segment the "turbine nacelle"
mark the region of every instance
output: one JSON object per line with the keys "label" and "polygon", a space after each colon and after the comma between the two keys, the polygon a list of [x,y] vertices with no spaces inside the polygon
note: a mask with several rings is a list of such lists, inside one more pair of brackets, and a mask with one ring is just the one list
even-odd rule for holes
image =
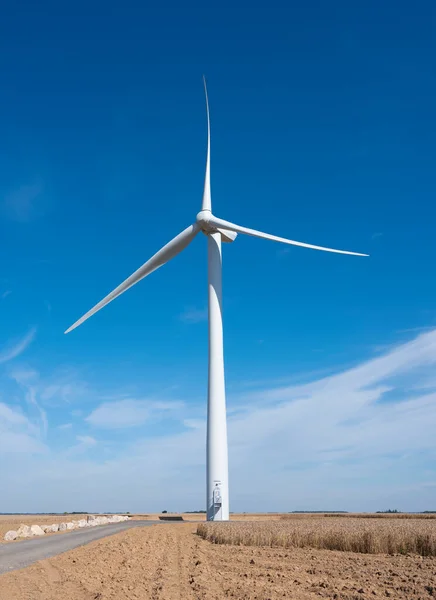
{"label": "turbine nacelle", "polygon": [[196,217],[196,222],[199,227],[204,234],[207,235],[218,232],[221,234],[221,238],[222,242],[226,243],[230,243],[234,241],[238,234],[234,231],[223,229],[213,224],[213,221],[217,219],[212,215],[210,210],[206,209],[199,212]]}
{"label": "turbine nacelle", "polygon": [[207,209],[203,209],[197,214],[196,218],[196,222],[200,228],[204,233],[213,233],[217,231],[217,228],[211,224],[213,217],[211,210]]}

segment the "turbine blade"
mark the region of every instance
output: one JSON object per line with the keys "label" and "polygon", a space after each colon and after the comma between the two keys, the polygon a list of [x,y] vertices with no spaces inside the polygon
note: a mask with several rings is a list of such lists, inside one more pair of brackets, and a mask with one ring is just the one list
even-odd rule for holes
{"label": "turbine blade", "polygon": [[195,223],[187,228],[174,238],[162,248],[151,258],[115,289],[64,332],[68,333],[76,328],[93,315],[109,303],[138,282],[169,261],[187,247],[200,230],[199,226]]}
{"label": "turbine blade", "polygon": [[359,256],[370,256],[365,254],[319,246],[296,241],[283,238],[265,233],[255,230],[243,227],[213,216],[212,215],[208,223],[217,228],[226,229],[235,232],[261,238],[283,243],[296,246],[329,252],[343,254]]}
{"label": "turbine blade", "polygon": [[207,154],[206,167],[204,189],[202,204],[202,210],[211,210],[211,199],[210,176],[210,118],[208,96],[207,91],[206,80],[204,76],[203,77],[206,102],[208,135],[207,140]]}

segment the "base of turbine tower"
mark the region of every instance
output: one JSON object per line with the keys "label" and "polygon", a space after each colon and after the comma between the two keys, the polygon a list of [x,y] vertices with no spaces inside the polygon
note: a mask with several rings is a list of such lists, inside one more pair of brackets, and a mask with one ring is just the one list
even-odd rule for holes
{"label": "base of turbine tower", "polygon": [[229,516],[226,512],[223,506],[222,489],[220,482],[215,482],[215,488],[214,486],[210,505],[208,506],[207,517],[207,521],[229,521]]}

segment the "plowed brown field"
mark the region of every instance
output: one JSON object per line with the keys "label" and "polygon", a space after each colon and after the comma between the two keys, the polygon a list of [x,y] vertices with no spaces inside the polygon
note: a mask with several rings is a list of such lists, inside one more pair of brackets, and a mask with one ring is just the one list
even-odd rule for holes
{"label": "plowed brown field", "polygon": [[196,535],[197,526],[193,524],[162,524],[147,528],[133,529],[36,564],[23,570],[0,576],[0,600],[219,600],[227,598],[237,600],[320,599],[354,600],[368,598],[391,598],[395,600],[429,600],[436,591],[436,558],[411,555],[367,555],[327,550],[233,546],[213,544]]}

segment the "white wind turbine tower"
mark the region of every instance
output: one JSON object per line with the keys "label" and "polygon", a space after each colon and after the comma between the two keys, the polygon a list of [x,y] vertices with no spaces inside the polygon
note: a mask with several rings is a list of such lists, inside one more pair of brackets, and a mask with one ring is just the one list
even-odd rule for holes
{"label": "white wind turbine tower", "polygon": [[369,255],[313,245],[279,237],[234,224],[213,215],[211,202],[210,179],[210,122],[207,89],[204,80],[208,126],[207,155],[204,190],[201,211],[197,214],[195,222],[175,237],[114,290],[65,331],[67,334],[138,282],[169,261],[186,248],[200,231],[207,235],[208,249],[208,309],[209,331],[209,363],[207,429],[207,520],[229,521],[228,457],[223,347],[222,300],[222,266],[221,243],[234,241],[238,233],[301,247],[346,255],[365,256]]}

